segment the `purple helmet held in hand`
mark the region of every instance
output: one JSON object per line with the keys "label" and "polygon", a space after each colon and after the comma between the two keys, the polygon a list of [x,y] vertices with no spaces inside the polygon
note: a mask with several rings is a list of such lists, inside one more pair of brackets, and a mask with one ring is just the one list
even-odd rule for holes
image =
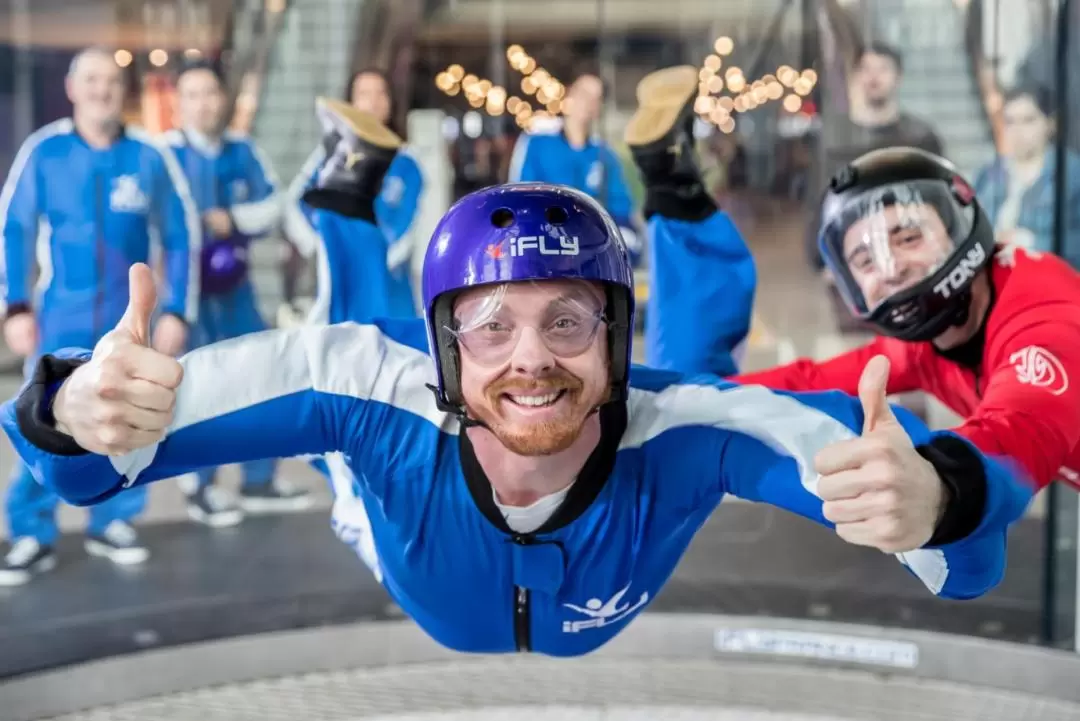
{"label": "purple helmet held in hand", "polygon": [[201,260],[200,277],[202,294],[206,296],[218,295],[230,292],[240,285],[248,275],[248,251],[244,240],[228,238],[208,241],[201,249]]}
{"label": "purple helmet held in hand", "polygon": [[531,183],[517,183],[490,187],[464,196],[446,213],[434,231],[426,253],[423,270],[423,299],[428,338],[438,377],[437,400],[443,411],[461,412],[463,401],[460,383],[460,358],[456,339],[449,329],[453,327],[453,301],[458,292],[478,286],[511,282],[554,280],[584,280],[598,283],[605,288],[611,382],[611,402],[626,399],[634,315],[634,286],[630,257],[614,220],[594,199],[579,191],[565,186]]}

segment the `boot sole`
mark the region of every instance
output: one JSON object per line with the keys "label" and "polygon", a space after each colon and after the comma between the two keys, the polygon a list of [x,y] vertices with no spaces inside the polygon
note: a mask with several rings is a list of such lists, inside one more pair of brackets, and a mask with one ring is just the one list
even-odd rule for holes
{"label": "boot sole", "polygon": [[691,110],[698,91],[698,70],[692,66],[685,65],[662,69],[646,75],[639,83],[636,91],[639,106],[629,121],[624,132],[624,141],[631,146],[645,146],[660,140]]}
{"label": "boot sole", "polygon": [[377,120],[375,116],[369,113],[359,110],[348,103],[334,98],[319,97],[316,101],[320,115],[324,114],[336,125],[340,125],[354,134],[361,139],[378,147],[391,150],[396,150],[404,144],[399,136]]}

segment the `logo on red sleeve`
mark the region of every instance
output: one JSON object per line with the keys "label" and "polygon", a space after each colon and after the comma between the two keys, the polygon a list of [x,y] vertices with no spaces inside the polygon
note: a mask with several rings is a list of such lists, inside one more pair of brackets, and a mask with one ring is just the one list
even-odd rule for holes
{"label": "logo on red sleeve", "polygon": [[1017,373],[1017,378],[1020,383],[1047,389],[1052,395],[1061,395],[1069,388],[1069,380],[1063,364],[1056,356],[1047,350],[1038,346],[1029,346],[1010,355],[1009,361],[1014,365]]}

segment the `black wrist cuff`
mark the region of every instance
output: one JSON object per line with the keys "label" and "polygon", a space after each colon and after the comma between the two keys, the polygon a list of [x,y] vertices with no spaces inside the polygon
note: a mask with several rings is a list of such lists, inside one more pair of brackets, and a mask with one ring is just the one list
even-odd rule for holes
{"label": "black wrist cuff", "polygon": [[4,320],[20,314],[33,312],[30,304],[25,302],[18,302],[16,303],[12,303],[7,306],[4,316]]}
{"label": "black wrist cuff", "polygon": [[56,430],[52,407],[53,400],[62,383],[79,367],[88,361],[81,359],[61,359],[46,354],[38,361],[31,378],[16,400],[16,419],[19,430],[24,437],[39,449],[55,455],[68,456],[84,455],[88,452],[76,443],[73,438]]}
{"label": "black wrist cuff", "polygon": [[377,223],[374,209],[375,197],[346,193],[340,191],[317,188],[312,188],[305,192],[302,198],[303,202],[314,208],[324,210],[350,218],[364,220],[371,223]]}
{"label": "black wrist cuff", "polygon": [[644,214],[647,219],[655,214],[670,219],[695,222],[703,220],[718,210],[716,203],[700,183],[694,183],[686,186],[676,187],[667,186],[661,187],[651,187],[647,189]]}
{"label": "black wrist cuff", "polygon": [[967,442],[953,436],[940,436],[932,440],[929,444],[917,447],[917,452],[933,466],[945,488],[948,497],[944,513],[927,546],[940,546],[960,541],[978,529],[984,515],[987,496],[987,476],[981,457]]}

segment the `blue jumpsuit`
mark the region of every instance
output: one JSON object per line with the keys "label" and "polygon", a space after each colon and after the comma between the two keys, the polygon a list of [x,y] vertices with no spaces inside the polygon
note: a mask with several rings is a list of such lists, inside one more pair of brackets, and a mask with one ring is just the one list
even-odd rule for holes
{"label": "blue jumpsuit", "polygon": [[[200,214],[215,208],[229,211],[236,233],[230,240],[245,252],[249,242],[269,234],[282,218],[283,198],[277,187],[277,179],[269,162],[249,138],[228,132],[217,142],[193,131],[173,130],[166,136],[187,178],[194,201]],[[192,348],[267,329],[259,312],[251,279],[245,276],[231,289],[211,294],[204,285],[200,294],[198,321],[192,331],[191,344]],[[276,464],[274,459],[261,459],[242,466],[243,483],[254,487],[272,482]],[[202,468],[197,473],[200,487],[211,484],[216,468]]]}
{"label": "blue jumpsuit", "polygon": [[[41,411],[74,365],[89,357],[85,351],[65,354],[72,361],[42,364],[36,384],[25,387],[22,403],[0,405],[0,424],[41,483],[75,505],[100,502],[121,491],[203,466],[274,456],[339,453],[352,470],[353,484],[337,492],[366,510],[372,544],[359,555],[376,554],[381,582],[400,607],[437,642],[457,651],[492,653],[529,650],[554,656],[574,656],[594,651],[618,634],[658,595],[694,536],[726,494],[769,503],[826,526],[812,458],[827,445],[859,436],[863,421],[860,401],[836,392],[797,394],[731,384],[717,377],[632,368],[628,402],[606,405],[600,410],[601,440],[554,516],[530,534],[512,531],[497,509],[492,488],[457,417],[440,411],[428,386],[436,381],[434,366],[413,323],[398,321],[380,325],[344,324],[270,332],[200,349],[186,356],[173,429],[161,443],[112,459],[84,452],[71,439],[50,428]],[[954,599],[973,598],[993,588],[1003,576],[1007,527],[1023,514],[1033,492],[1014,465],[989,458],[950,432],[932,432],[913,415],[897,407],[894,412],[914,445],[955,444],[969,457],[968,472],[985,479],[985,503],[967,537],[896,556],[933,594]],[[335,503],[333,526],[344,542],[355,544],[348,504]]]}
{"label": "blue jumpsuit", "polygon": [[416,242],[411,233],[423,187],[423,178],[417,161],[405,151],[399,151],[392,162],[375,205],[378,229],[366,222],[312,209],[300,199],[310,185],[325,157],[322,147],[313,152],[290,187],[286,215],[286,230],[291,240],[305,257],[315,256],[317,264],[317,296],[309,320],[317,324],[334,323],[349,320],[364,322],[377,318],[416,318],[417,310],[410,279],[410,258]]}
{"label": "blue jumpsuit", "polygon": [[[15,160],[0,195],[0,274],[3,304],[10,308],[32,304],[40,332],[39,354],[50,353],[66,346],[91,347],[121,319],[128,301],[128,269],[134,262],[149,262],[155,240],[161,244],[165,284],[159,292],[159,309],[194,322],[197,308],[200,225],[182,173],[171,151],[138,129],[127,127],[109,148],[94,149],[79,136],[69,118],[42,127],[25,141]],[[55,518],[56,496],[37,484],[23,465],[17,464],[6,507],[12,538],[33,537],[43,544],[52,544],[58,534]],[[128,520],[143,510],[145,491],[134,489],[90,510],[89,533],[100,535],[113,520]],[[31,290],[30,284],[35,258],[39,269],[37,287]]]}
{"label": "blue jumpsuit", "polygon": [[737,374],[739,357],[750,330],[756,285],[756,271],[753,257],[738,230],[725,212],[717,211],[701,222],[696,222],[653,216],[648,225],[650,284],[645,321],[645,363],[660,369],[727,376]]}
{"label": "blue jumpsuit", "polygon": [[597,139],[591,139],[581,148],[574,148],[563,133],[543,134],[523,133],[518,139],[512,155],[508,177],[508,182],[540,182],[564,185],[575,188],[592,196],[608,211],[619,226],[632,258],[637,259],[643,250],[635,230],[633,201],[618,157],[605,143]]}

